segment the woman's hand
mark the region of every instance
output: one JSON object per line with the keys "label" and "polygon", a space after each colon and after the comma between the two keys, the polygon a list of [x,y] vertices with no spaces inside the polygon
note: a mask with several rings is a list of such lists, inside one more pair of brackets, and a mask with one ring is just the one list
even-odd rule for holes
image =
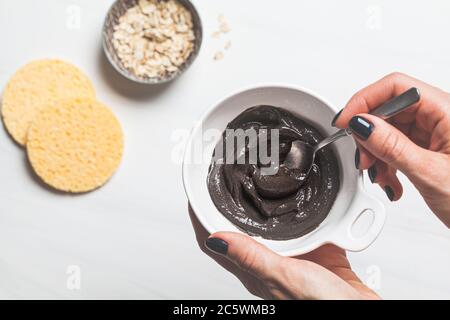
{"label": "woman's hand", "polygon": [[271,251],[248,236],[229,232],[221,232],[210,236],[197,219],[189,206],[190,215],[200,248],[223,267],[235,275],[252,294],[265,299],[378,299],[377,295],[362,283],[351,269],[344,250],[332,245],[327,245],[305,255],[292,258],[282,257]]}
{"label": "woman's hand", "polygon": [[[335,116],[333,124],[340,128],[349,127],[353,130],[358,146],[355,157],[355,161],[357,168],[368,171],[371,181],[379,184],[385,191],[391,201],[397,201],[402,196],[402,186],[396,175],[397,170],[403,172],[415,186],[421,194],[430,208],[446,226],[450,228],[450,94],[403,74],[394,73],[363,89],[354,95],[343,110]],[[414,106],[386,121],[370,115],[369,111],[377,107],[393,97],[399,95],[412,87],[417,87],[421,93],[421,100]]]}

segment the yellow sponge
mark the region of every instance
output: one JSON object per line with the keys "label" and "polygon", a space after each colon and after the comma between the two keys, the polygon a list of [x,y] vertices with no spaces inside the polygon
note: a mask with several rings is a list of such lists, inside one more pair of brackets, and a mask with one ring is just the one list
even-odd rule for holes
{"label": "yellow sponge", "polygon": [[58,190],[75,193],[81,193],[91,191],[105,184],[118,167],[123,154],[123,134],[120,124],[112,112],[106,107],[93,99],[75,99],[62,101],[57,104],[45,108],[35,115],[28,132],[27,151],[31,165],[37,174],[45,183]]}
{"label": "yellow sponge", "polygon": [[89,79],[76,67],[71,64],[58,60],[39,60],[29,63],[18,70],[8,83],[4,91],[2,101],[2,112],[3,120],[8,131],[15,141],[22,146],[26,144],[28,128],[31,122],[39,111],[48,106],[54,105],[61,100],[68,100],[78,98],[95,98],[95,91]]}

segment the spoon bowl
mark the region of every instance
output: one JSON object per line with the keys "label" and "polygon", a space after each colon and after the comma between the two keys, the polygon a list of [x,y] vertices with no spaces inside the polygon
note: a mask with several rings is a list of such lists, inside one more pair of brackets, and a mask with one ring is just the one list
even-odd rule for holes
{"label": "spoon bowl", "polygon": [[299,140],[297,140],[292,142],[291,148],[289,152],[286,156],[284,163],[289,169],[294,170],[299,170],[307,175],[311,169],[313,163],[315,159],[315,148],[308,144]]}

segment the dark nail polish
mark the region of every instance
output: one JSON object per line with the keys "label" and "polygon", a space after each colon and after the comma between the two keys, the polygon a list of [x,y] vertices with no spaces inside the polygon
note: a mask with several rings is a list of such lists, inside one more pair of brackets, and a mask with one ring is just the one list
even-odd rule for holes
{"label": "dark nail polish", "polygon": [[373,131],[374,127],[372,123],[365,119],[359,116],[355,116],[350,120],[349,125],[350,129],[359,136],[362,140],[367,140]]}
{"label": "dark nail polish", "polygon": [[371,182],[374,183],[376,179],[377,174],[377,170],[376,165],[371,166],[368,170],[368,175]]}
{"label": "dark nail polish", "polygon": [[205,242],[206,247],[217,254],[226,255],[228,250],[228,245],[224,240],[216,238],[208,238]]}
{"label": "dark nail polish", "polygon": [[335,124],[337,120],[341,114],[343,110],[342,108],[334,117],[331,124],[334,128],[335,126]]}
{"label": "dark nail polish", "polygon": [[356,169],[359,169],[360,156],[360,152],[359,149],[356,149],[355,156],[355,165]]}
{"label": "dark nail polish", "polygon": [[389,186],[385,186],[385,188],[384,189],[386,194],[390,201],[393,201],[394,199],[394,193],[393,189]]}

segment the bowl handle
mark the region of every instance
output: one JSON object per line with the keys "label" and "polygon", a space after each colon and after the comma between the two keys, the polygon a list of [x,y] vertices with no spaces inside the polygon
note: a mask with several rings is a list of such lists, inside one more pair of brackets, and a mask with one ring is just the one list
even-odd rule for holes
{"label": "bowl handle", "polygon": [[[349,214],[344,219],[342,223],[342,228],[338,230],[333,238],[332,242],[342,248],[351,251],[360,251],[366,249],[379,235],[382,229],[386,219],[386,215],[384,205],[377,199],[368,194],[361,188],[359,193],[353,204],[349,209]],[[352,231],[353,227],[356,222],[367,210],[371,211],[373,216],[371,225],[368,228],[363,235],[355,236]]]}

